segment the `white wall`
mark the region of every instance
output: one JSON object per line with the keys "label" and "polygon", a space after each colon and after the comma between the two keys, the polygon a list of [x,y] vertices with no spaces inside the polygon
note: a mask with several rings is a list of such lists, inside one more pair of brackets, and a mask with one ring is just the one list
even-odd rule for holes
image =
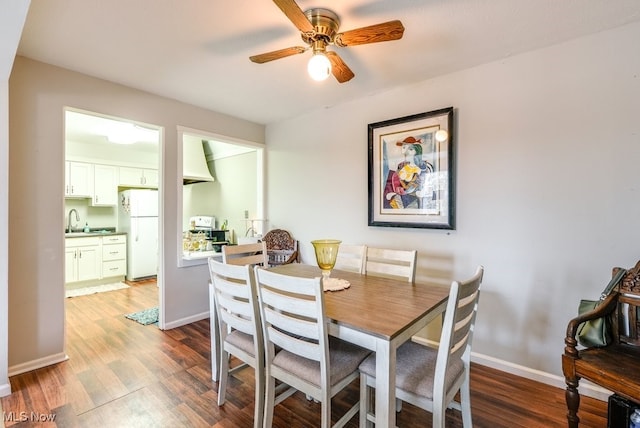
{"label": "white wall", "polygon": [[64,357],[64,265],[63,252],[64,236],[60,232],[60,225],[64,224],[64,112],[66,106],[155,125],[163,128],[162,152],[160,157],[162,210],[160,238],[166,241],[161,250],[160,277],[164,285],[165,312],[160,317],[169,326],[186,322],[193,317],[208,316],[207,265],[178,268],[178,250],[181,256],[181,229],[182,205],[178,206],[178,189],[182,189],[182,178],[177,175],[178,148],[176,127],[184,126],[257,143],[264,143],[264,126],[188,105],[17,56],[9,83],[9,106],[11,117],[9,161],[11,167],[9,171],[9,345],[8,364],[17,372],[52,363]]}
{"label": "white wall", "polygon": [[[613,266],[632,267],[639,258],[640,210],[638,167],[640,160],[640,57],[637,51],[640,23],[621,28],[362,99],[267,126],[268,213],[272,227],[288,228],[301,243],[303,261],[314,263],[310,240],[320,238],[338,238],[345,242],[419,250],[418,280],[443,275],[448,280],[470,276],[479,263],[486,268],[474,344],[477,353],[555,375],[561,375],[560,358],[567,321],[575,315],[580,298],[596,298],[608,280]],[[457,231],[367,227],[367,124],[447,107],[455,107],[455,131],[457,210]]]}
{"label": "white wall", "polygon": [[159,147],[154,150],[144,149],[138,149],[135,145],[95,144],[97,143],[66,140],[65,155],[66,160],[99,163],[103,163],[112,165],[143,168],[158,169],[159,163]]}
{"label": "white wall", "polygon": [[244,210],[249,211],[249,218],[258,218],[258,212],[257,200],[258,186],[257,151],[251,152],[216,160],[215,165],[216,179],[220,186],[220,192],[215,203],[217,207],[216,214],[220,223],[227,219],[229,229],[234,231],[235,237],[244,237],[247,230],[247,224],[244,218]]}
{"label": "white wall", "polygon": [[[196,183],[183,186],[183,208],[182,231],[186,231],[190,229],[189,217],[203,215],[215,215],[216,212],[214,200],[220,192],[218,181],[213,182],[208,182]],[[222,222],[218,219],[219,225]]]}

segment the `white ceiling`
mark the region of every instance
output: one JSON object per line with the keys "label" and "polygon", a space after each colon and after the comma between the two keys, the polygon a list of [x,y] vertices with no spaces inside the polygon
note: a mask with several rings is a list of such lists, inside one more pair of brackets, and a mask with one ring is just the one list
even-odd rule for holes
{"label": "white ceiling", "polygon": [[312,81],[305,72],[310,52],[263,64],[250,63],[248,56],[292,46],[304,46],[298,31],[273,2],[265,0],[32,0],[18,52],[20,55],[223,113],[265,124],[401,86],[507,57],[640,20],[640,0],[415,0],[298,0],[299,8],[324,7],[333,9],[341,18],[343,31],[397,19],[406,27],[403,40],[343,48],[333,47],[355,73],[355,78],[341,85],[332,78],[320,83]]}

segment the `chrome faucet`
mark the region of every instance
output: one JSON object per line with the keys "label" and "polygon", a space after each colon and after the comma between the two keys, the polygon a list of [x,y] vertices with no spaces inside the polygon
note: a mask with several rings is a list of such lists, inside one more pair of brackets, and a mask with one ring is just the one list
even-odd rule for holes
{"label": "chrome faucet", "polygon": [[69,211],[68,217],[68,221],[67,232],[72,232],[72,213],[75,213],[75,219],[77,223],[80,220],[79,215],[76,209],[74,208]]}

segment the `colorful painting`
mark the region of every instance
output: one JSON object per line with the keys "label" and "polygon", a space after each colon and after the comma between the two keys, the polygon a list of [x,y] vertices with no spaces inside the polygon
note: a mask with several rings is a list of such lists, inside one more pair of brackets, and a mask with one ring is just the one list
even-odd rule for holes
{"label": "colorful painting", "polygon": [[376,123],[369,124],[369,226],[375,226],[454,229],[453,180],[453,107],[440,110]]}

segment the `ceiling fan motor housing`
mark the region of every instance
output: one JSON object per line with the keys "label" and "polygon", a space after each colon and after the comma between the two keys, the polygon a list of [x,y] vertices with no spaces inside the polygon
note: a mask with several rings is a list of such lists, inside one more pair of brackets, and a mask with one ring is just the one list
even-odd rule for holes
{"label": "ceiling fan motor housing", "polygon": [[315,8],[305,11],[304,13],[314,27],[314,33],[302,33],[301,36],[304,41],[313,47],[314,52],[323,51],[327,45],[331,44],[338,30],[340,23],[338,15],[329,9],[319,8]]}

